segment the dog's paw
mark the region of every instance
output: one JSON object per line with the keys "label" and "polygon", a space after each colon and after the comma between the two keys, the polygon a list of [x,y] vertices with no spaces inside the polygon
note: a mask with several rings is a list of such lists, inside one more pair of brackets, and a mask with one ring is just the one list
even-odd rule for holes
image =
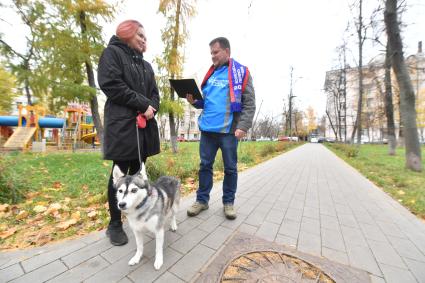
{"label": "dog's paw", "polygon": [[171,223],[170,228],[171,231],[175,232],[177,229],[177,224],[175,223]]}
{"label": "dog's paw", "polygon": [[128,265],[132,266],[139,263],[141,257],[140,257],[136,255],[134,256],[129,260]]}
{"label": "dog's paw", "polygon": [[161,259],[156,258],[154,264],[154,268],[157,270],[159,270],[163,264],[163,260]]}

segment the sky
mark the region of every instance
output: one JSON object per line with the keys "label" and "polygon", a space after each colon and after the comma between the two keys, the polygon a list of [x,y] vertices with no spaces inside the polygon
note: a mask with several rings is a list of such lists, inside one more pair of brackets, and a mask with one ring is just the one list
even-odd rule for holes
{"label": "sky", "polygon": [[[292,89],[294,97],[293,102],[296,108],[303,110],[310,106],[314,108],[318,118],[325,114],[326,95],[323,90],[326,71],[333,69],[337,64],[336,47],[342,44],[348,33],[344,31],[350,21],[351,25],[358,12],[348,7],[352,0],[196,0],[197,14],[186,23],[189,34],[185,49],[184,77],[196,78],[199,84],[211,64],[209,43],[212,39],[221,36],[227,37],[230,41],[233,58],[249,68],[253,79],[256,94],[257,108],[260,117],[273,117],[280,119],[284,104],[288,105],[288,96],[291,84],[290,71],[293,67]],[[148,40],[148,49],[144,56],[147,61],[153,62],[155,57],[162,53],[161,28],[165,27],[165,18],[157,12],[159,0],[124,0],[113,22],[104,25],[105,42],[115,33],[116,26],[125,19],[137,19],[144,25]],[[424,0],[407,0],[408,8],[403,19],[407,25],[403,31],[405,54],[409,55],[416,52],[418,41],[425,40],[425,6]],[[19,45],[19,40],[16,35],[22,31],[16,26],[11,27],[0,22],[0,31],[12,42]],[[382,52],[383,47],[366,43],[364,62],[367,62]],[[349,54],[351,65],[356,65],[353,60],[357,57],[356,36],[348,38],[351,50]],[[378,0],[366,0],[369,6],[365,6],[364,17],[368,18],[372,8],[383,2]],[[354,34],[353,27],[349,33]]]}

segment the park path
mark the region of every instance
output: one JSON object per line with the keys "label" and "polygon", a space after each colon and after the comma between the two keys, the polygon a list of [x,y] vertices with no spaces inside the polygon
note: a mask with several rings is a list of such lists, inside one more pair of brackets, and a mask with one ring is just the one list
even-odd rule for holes
{"label": "park path", "polygon": [[151,236],[145,237],[145,252],[143,260],[138,265],[131,267],[126,264],[135,251],[134,237],[130,237],[130,243],[121,247],[111,246],[103,231],[96,232],[81,238],[27,250],[0,253],[0,282],[154,282],[196,282],[207,264],[225,247],[226,243],[236,231],[242,232],[286,246],[296,251],[321,257],[368,272],[371,282],[425,282],[425,223],[417,218],[397,202],[320,144],[306,144],[240,173],[236,205],[239,217],[232,222],[224,218],[221,201],[221,183],[215,183],[211,197],[210,208],[196,217],[188,218],[185,211],[193,201],[194,195],[184,198],[178,217],[179,228],[176,233],[167,231],[163,266],[158,272],[153,269],[155,243]]}

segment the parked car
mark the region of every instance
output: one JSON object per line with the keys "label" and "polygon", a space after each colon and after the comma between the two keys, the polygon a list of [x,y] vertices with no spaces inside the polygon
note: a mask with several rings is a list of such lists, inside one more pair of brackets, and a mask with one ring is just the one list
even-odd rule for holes
{"label": "parked car", "polygon": [[185,138],[180,136],[181,137],[177,137],[177,141],[180,142],[184,142],[187,140]]}
{"label": "parked car", "polygon": [[318,137],[314,136],[313,136],[311,137],[310,138],[310,142],[313,143],[318,143]]}
{"label": "parked car", "polygon": [[291,139],[289,137],[285,136],[280,136],[279,138],[278,136],[278,141],[288,141]]}

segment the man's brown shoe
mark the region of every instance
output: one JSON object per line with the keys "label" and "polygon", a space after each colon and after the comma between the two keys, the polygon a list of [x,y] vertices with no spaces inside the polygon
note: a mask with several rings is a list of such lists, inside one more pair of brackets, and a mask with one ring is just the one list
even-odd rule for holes
{"label": "man's brown shoe", "polygon": [[233,204],[225,204],[224,207],[224,213],[226,218],[230,220],[232,220],[236,219],[237,216]]}
{"label": "man's brown shoe", "polygon": [[187,213],[188,216],[195,216],[199,214],[200,212],[209,208],[208,204],[202,203],[197,201],[188,208]]}

